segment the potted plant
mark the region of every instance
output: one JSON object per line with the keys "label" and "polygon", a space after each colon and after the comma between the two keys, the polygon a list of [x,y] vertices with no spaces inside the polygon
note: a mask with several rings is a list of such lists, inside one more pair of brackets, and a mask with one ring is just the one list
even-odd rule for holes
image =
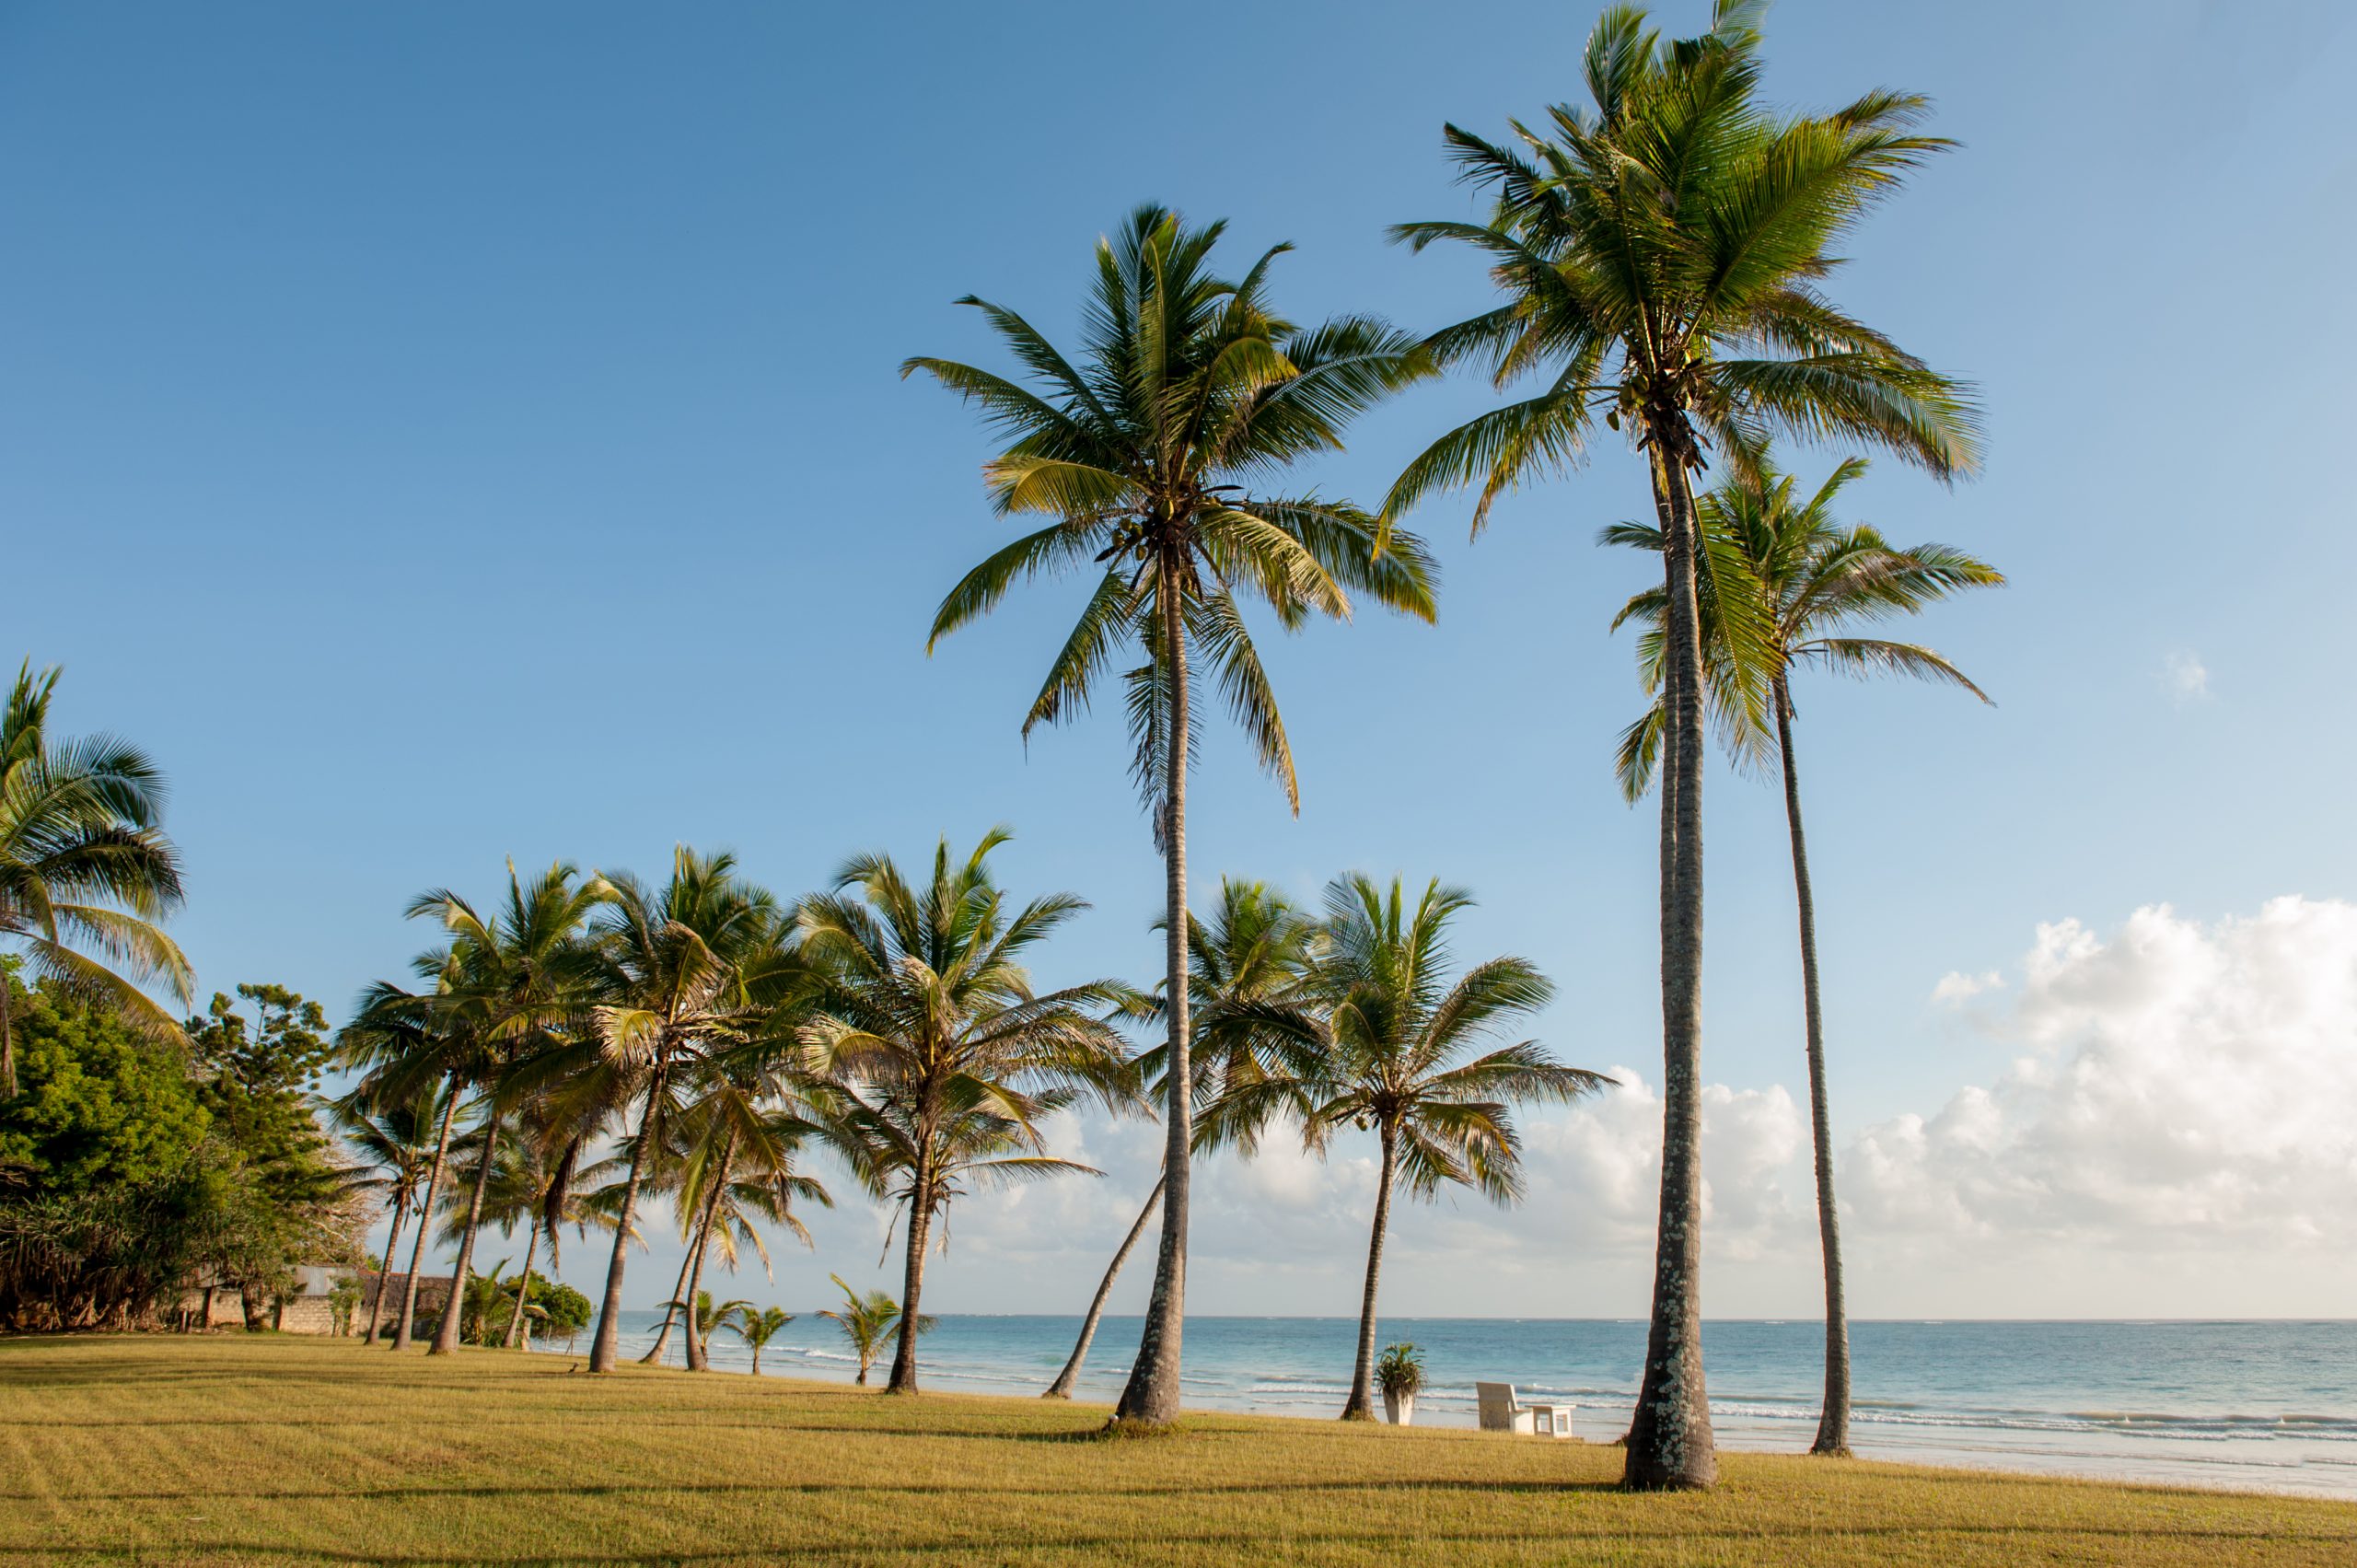
{"label": "potted plant", "polygon": [[1421,1350],[1411,1343],[1401,1342],[1386,1347],[1376,1365],[1376,1375],[1382,1391],[1387,1418],[1391,1423],[1404,1426],[1412,1423],[1415,1397],[1424,1384],[1424,1370]]}

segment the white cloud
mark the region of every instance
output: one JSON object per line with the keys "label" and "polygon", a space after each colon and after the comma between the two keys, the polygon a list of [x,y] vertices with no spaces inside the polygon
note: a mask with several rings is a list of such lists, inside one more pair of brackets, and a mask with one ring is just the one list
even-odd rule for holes
{"label": "white cloud", "polygon": [[2020,994],[1997,1026],[2026,1051],[1993,1084],[1962,1088],[1934,1115],[1903,1114],[1867,1131],[1849,1151],[1841,1191],[1864,1228],[1935,1250],[1964,1241],[2015,1254],[2044,1241],[2121,1252],[2186,1250],[2267,1253],[2277,1264],[2317,1244],[2339,1250],[2357,1241],[2357,904],[2288,897],[2268,902],[2258,915],[2203,925],[2157,905],[2137,911],[2108,941],[2073,920],[2038,926]]}
{"label": "white cloud", "polygon": [[1932,993],[1933,1001],[1952,1005],[1958,1005],[1982,993],[2002,988],[2004,982],[2001,974],[1992,970],[1976,975],[1958,971],[1950,971],[1936,983]]}
{"label": "white cloud", "polygon": [[2192,652],[2181,650],[2168,655],[2164,665],[2163,679],[2165,687],[2178,703],[2183,703],[2203,700],[2210,696],[2209,672],[2200,657]]}

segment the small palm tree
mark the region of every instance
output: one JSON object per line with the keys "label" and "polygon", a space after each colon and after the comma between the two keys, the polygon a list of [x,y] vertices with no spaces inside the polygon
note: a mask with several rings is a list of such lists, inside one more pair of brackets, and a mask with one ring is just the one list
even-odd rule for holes
{"label": "small palm tree", "polygon": [[1190,229],[1177,213],[1148,204],[1099,245],[1085,354],[1075,365],[1016,312],[970,296],[1026,373],[1020,382],[953,360],[911,358],[902,373],[925,372],[982,411],[1010,443],[983,470],[994,508],[1055,519],[993,553],[955,587],[937,611],[929,645],[995,608],[1017,581],[1046,572],[1095,575],[1094,590],[1025,720],[1025,728],[1077,715],[1124,649],[1137,650],[1126,686],[1138,773],[1166,863],[1166,998],[1173,1074],[1167,1098],[1163,1235],[1145,1330],[1119,1415],[1155,1424],[1177,1416],[1191,1139],[1185,761],[1193,757],[1193,660],[1205,658],[1259,756],[1299,808],[1294,761],[1275,698],[1238,604],[1257,598],[1291,631],[1314,615],[1348,619],[1353,591],[1430,621],[1434,574],[1420,543],[1404,534],[1376,552],[1375,520],[1350,503],[1263,488],[1304,458],[1341,448],[1343,430],[1358,413],[1429,372],[1412,340],[1372,317],[1343,317],[1305,328],[1276,315],[1266,289],[1278,245],[1232,282],[1210,270],[1223,223]]}
{"label": "small palm tree", "polygon": [[378,1335],[386,1283],[392,1277],[393,1264],[408,1218],[419,1206],[440,1149],[437,1134],[447,1109],[448,1090],[446,1085],[433,1084],[418,1097],[376,1109],[348,1096],[331,1109],[341,1135],[364,1169],[377,1172],[363,1184],[391,1201],[392,1221],[382,1260],[368,1296],[364,1344],[374,1344]]}
{"label": "small palm tree", "polygon": [[1343,1128],[1375,1132],[1381,1155],[1353,1383],[1342,1418],[1373,1420],[1377,1290],[1393,1191],[1402,1182],[1409,1196],[1432,1200],[1446,1184],[1471,1187],[1497,1203],[1513,1202],[1522,1192],[1519,1142],[1508,1110],[1514,1103],[1573,1101],[1612,1082],[1596,1073],[1562,1065],[1537,1041],[1526,1040],[1468,1056],[1504,1026],[1545,1006],[1553,989],[1534,965],[1517,957],[1492,958],[1448,982],[1447,926],[1471,898],[1434,880],[1411,909],[1396,877],[1387,889],[1354,873],[1329,885],[1321,950],[1309,983],[1319,1002],[1323,1027],[1313,1036],[1288,1039],[1278,1048],[1289,1093],[1306,1105],[1305,1144],[1321,1154]]}
{"label": "small palm tree", "polygon": [[775,1305],[758,1312],[749,1306],[742,1306],[731,1326],[750,1349],[752,1356],[751,1374],[759,1376],[761,1359],[764,1346],[795,1318]]}
{"label": "small palm tree", "polygon": [[[837,1275],[829,1276],[842,1292],[846,1300],[842,1310],[822,1310],[817,1315],[837,1321],[859,1363],[854,1384],[865,1387],[873,1363],[901,1318],[901,1308],[888,1295],[875,1289],[863,1295]],[[935,1325],[931,1317],[915,1318],[911,1333],[928,1332]]]}
{"label": "small palm tree", "polygon": [[[1840,465],[1805,503],[1796,497],[1794,479],[1762,464],[1757,473],[1733,477],[1702,497],[1698,509],[1705,544],[1700,596],[1704,686],[1724,742],[1743,761],[1771,751],[1781,764],[1797,900],[1815,1168],[1827,1310],[1826,1392],[1812,1453],[1848,1454],[1851,1386],[1843,1273],[1835,1195],[1815,912],[1793,740],[1792,673],[1804,665],[1857,676],[1897,674],[1953,685],[1988,701],[1985,693],[1947,659],[1929,647],[1858,633],[1872,623],[1918,612],[1958,591],[2003,584],[2003,575],[1969,555],[1936,543],[1895,548],[1871,527],[1836,525],[1830,510],[1840,491],[1867,468],[1855,458]],[[1658,700],[1624,735],[1617,767],[1624,792],[1632,802],[1649,789],[1656,770],[1664,713]],[[1651,590],[1631,598],[1613,624],[1643,623],[1639,657],[1647,691],[1660,690],[1661,596]],[[1658,528],[1625,522],[1605,530],[1604,541],[1654,551],[1662,546]],[[1721,634],[1735,598],[1747,600],[1759,634],[1735,639]],[[1766,712],[1741,694],[1765,690]]]}
{"label": "small palm tree", "polygon": [[666,1303],[668,1308],[680,1312],[694,1328],[699,1337],[707,1342],[712,1334],[723,1327],[749,1304],[740,1298],[716,1303],[711,1292],[698,1289],[688,1300],[676,1300]]}
{"label": "small palm tree", "polygon": [[827,970],[804,1034],[815,1067],[842,1090],[842,1145],[863,1186],[907,1209],[902,1327],[888,1386],[896,1394],[917,1391],[916,1340],[926,1254],[936,1240],[946,1243],[946,1209],[966,1190],[1098,1171],[1047,1154],[1039,1122],[1090,1092],[1110,1107],[1133,1095],[1134,1075],[1123,1040],[1105,1018],[1133,1005],[1129,987],[1105,980],[1038,994],[1020,959],[1086,904],[1071,894],[1048,894],[1010,912],[987,860],[1010,835],[995,829],[960,863],[941,841],[925,884],[911,885],[888,855],[856,856],[839,872],[836,892],[807,900],[802,913],[805,949]]}
{"label": "small palm tree", "polygon": [[[160,827],[166,789],[161,773],[143,751],[110,736],[58,740],[48,733],[49,709],[61,671],[53,667],[36,675],[27,660],[0,711],[0,943],[17,947],[32,973],[52,987],[85,999],[102,1001],[143,1032],[157,1040],[185,1045],[180,1024],[140,990],[140,981],[157,981],[184,1005],[192,992],[193,971],[176,944],[155,924],[180,905],[182,895],[178,853]],[[18,1093],[7,986],[0,981],[0,1100]]]}
{"label": "small palm tree", "polygon": [[1841,439],[1893,452],[1944,480],[1973,471],[1980,457],[1975,411],[1965,389],[1837,307],[1820,289],[1856,222],[1945,141],[1917,133],[1926,99],[1879,89],[1828,114],[1779,114],[1761,102],[1760,0],[1716,0],[1712,30],[1697,39],[1666,42],[1632,5],[1608,8],[1590,33],[1584,68],[1591,105],[1556,105],[1541,130],[1516,125],[1519,149],[1449,126],[1446,137],[1466,180],[1495,192],[1487,221],[1411,223],[1393,231],[1411,244],[1464,243],[1489,259],[1501,304],[1427,340],[1437,359],[1481,364],[1501,389],[1528,375],[1544,378],[1541,389],[1448,432],[1407,467],[1385,505],[1389,518],[1438,489],[1478,484],[1477,532],[1497,494],[1579,461],[1599,419],[1644,453],[1663,536],[1664,701],[1661,935],[1664,1040],[1664,1139],[1652,1326],[1623,1474],[1631,1488],[1706,1487],[1716,1472],[1701,1347],[1701,1179],[1700,1160],[1703,723],[1693,474],[1713,455],[1743,472],[1772,435]]}

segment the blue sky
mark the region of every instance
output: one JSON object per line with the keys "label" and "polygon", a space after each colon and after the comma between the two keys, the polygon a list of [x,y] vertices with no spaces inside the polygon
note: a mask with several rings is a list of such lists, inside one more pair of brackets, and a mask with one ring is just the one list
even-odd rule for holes
{"label": "blue sky", "polygon": [[[1160,871],[1127,781],[1117,713],[1021,744],[1015,726],[1080,591],[1045,587],[926,658],[931,608],[999,534],[980,499],[983,432],[946,394],[896,376],[907,354],[990,354],[962,293],[1000,298],[1069,336],[1094,238],[1144,198],[1231,220],[1231,260],[1288,238],[1275,295],[1296,316],[1370,309],[1428,329],[1485,302],[1469,260],[1386,245],[1386,224],[1469,210],[1439,153],[1444,120],[1493,132],[1573,93],[1586,6],[1202,6],[1175,41],[1145,13],[1082,6],[852,7],[552,6],[350,7],[219,3],[199,8],[0,5],[0,525],[7,543],[6,653],[66,666],[60,724],[134,736],[169,770],[193,896],[176,929],[210,989],[274,979],[343,1008],[429,939],[399,909],[427,885],[491,891],[505,857],[657,871],[674,842],[728,846],[781,891],[817,886],[844,854],[1015,825],[1004,876],[1095,900],[1045,977],[1152,973]],[[2350,899],[2347,589],[2357,554],[2330,463],[2346,428],[2357,147],[2334,75],[2351,20],[2328,4],[1907,6],[1789,1],[1770,17],[1772,92],[1808,105],[1887,83],[1928,92],[1961,147],[1859,233],[1838,296],[1934,363],[1979,382],[1990,413],[1987,476],[1951,492],[1887,463],[1852,491],[1857,517],[1981,552],[2013,579],[1922,628],[1998,699],[1811,682],[1798,693],[1843,1138],[1928,1117],[2024,1056],[2037,928],[2073,918],[2112,952],[2147,905],[2226,948],[2271,898]],[[1643,506],[1643,470],[1608,447],[1577,477],[1511,498],[1477,546],[1455,501],[1419,514],[1446,571],[1437,627],[1366,619],[1270,649],[1303,774],[1301,819],[1218,730],[1196,792],[1195,876],[1261,875],[1307,894],[1343,867],[1446,876],[1478,891],[1462,951],[1530,955],[1562,989],[1542,1033],[1571,1062],[1658,1072],[1651,814],[1618,803],[1608,759],[1635,699],[1629,650],[1604,624],[1644,567],[1594,548],[1594,528]],[[1721,772],[1710,784],[1706,1071],[1740,1106],[1801,1084],[1788,865],[1775,793]],[[1151,1158],[1138,1130],[1089,1130],[1130,1160],[1085,1214],[981,1217],[941,1307],[1022,1306],[988,1265],[994,1244],[1057,1283],[1090,1278]],[[1239,1229],[1200,1278],[1217,1310],[1348,1311],[1354,1239],[1312,1266]],[[2168,1270],[2228,1242],[2127,1231],[2089,1201],[2094,1251],[2052,1306],[2129,1311]],[[1415,449],[1488,396],[1453,382],[1384,409],[1315,481],[1370,499]],[[1641,1310],[1640,1263],[1581,1269],[1562,1216],[1450,1210],[1430,1223],[1497,1225],[1585,1310]],[[1724,1263],[1714,1309],[1775,1311],[1806,1299],[1807,1252],[1763,1242],[1757,1264]],[[1482,1310],[1434,1267],[1398,1289],[1426,1309]],[[861,1213],[821,1228],[865,1265],[881,1222]],[[2242,1036],[2191,1028],[2189,1048],[2269,1060]],[[2019,1299],[1981,1272],[1951,1283],[1967,1305]],[[2217,1307],[2263,1313],[2282,1298],[2258,1277]],[[1891,1310],[1918,1274],[1891,1265]]]}

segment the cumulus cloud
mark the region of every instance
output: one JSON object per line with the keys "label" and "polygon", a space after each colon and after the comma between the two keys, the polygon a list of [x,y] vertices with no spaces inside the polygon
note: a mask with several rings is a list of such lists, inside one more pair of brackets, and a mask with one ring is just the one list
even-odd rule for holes
{"label": "cumulus cloud", "polygon": [[1994,970],[1969,975],[1962,971],[1949,971],[1936,983],[1932,993],[1933,1001],[1952,1005],[1958,1005],[1985,993],[2002,988],[2004,982],[2001,974]]}
{"label": "cumulus cloud", "polygon": [[2073,919],[2038,926],[2011,1011],[1993,1022],[2023,1052],[1994,1083],[1965,1086],[1934,1114],[1904,1114],[1869,1129],[1848,1152],[1843,1195],[1866,1227],[1941,1245],[1971,1239],[2014,1247],[2040,1239],[2119,1249],[2213,1246],[2284,1248],[2357,1237],[2357,904],[2289,897],[2269,901],[2257,915],[2201,924],[2160,905],[2139,910],[2107,940]]}

